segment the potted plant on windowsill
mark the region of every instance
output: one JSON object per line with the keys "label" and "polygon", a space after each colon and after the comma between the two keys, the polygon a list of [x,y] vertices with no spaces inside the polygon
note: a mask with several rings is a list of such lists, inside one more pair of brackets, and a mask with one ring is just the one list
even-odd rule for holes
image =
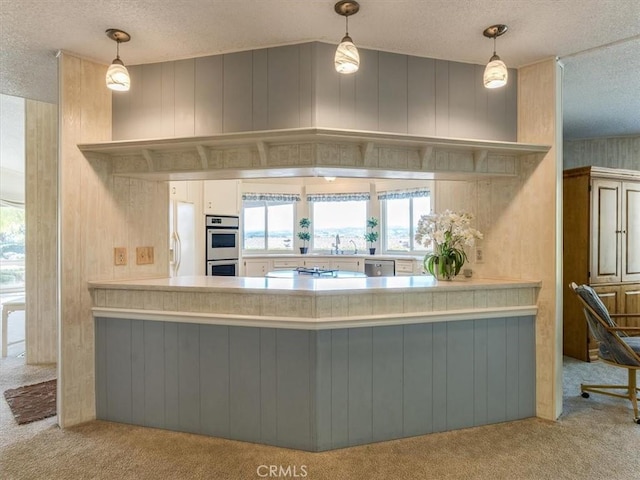
{"label": "potted plant on windowsill", "polygon": [[378,218],[372,217],[367,220],[367,228],[370,230],[365,234],[365,238],[369,245],[369,251],[371,255],[375,254],[375,247],[372,246],[378,240],[379,234],[376,230],[375,232],[374,229],[378,224]]}
{"label": "potted plant on windowsill", "polygon": [[297,233],[298,238],[303,241],[303,246],[300,247],[300,254],[306,254],[308,250],[307,242],[310,241],[310,233],[308,230],[310,226],[311,222],[308,218],[303,218],[299,220],[299,225],[302,230]]}

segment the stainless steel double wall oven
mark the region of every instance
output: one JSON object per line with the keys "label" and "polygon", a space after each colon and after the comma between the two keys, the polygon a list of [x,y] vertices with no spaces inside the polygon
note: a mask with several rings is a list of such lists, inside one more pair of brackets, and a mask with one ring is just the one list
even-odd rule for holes
{"label": "stainless steel double wall oven", "polygon": [[239,253],[240,249],[239,226],[239,217],[235,216],[217,215],[206,215],[206,275],[211,276],[237,276],[239,273]]}

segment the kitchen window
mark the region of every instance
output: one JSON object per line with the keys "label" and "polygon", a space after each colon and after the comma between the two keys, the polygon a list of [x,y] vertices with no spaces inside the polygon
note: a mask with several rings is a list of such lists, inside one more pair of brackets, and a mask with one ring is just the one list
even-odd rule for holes
{"label": "kitchen window", "polygon": [[294,232],[295,202],[300,200],[300,195],[280,194],[243,194],[243,201],[242,215],[243,223],[243,250],[251,252],[283,252],[292,253],[294,244]]}
{"label": "kitchen window", "polygon": [[311,211],[312,249],[318,251],[335,251],[336,245],[336,234],[339,238],[338,248],[342,251],[353,251],[357,249],[365,252],[366,244],[364,236],[366,232],[367,208],[370,195],[366,193],[347,194],[329,194],[307,195]]}
{"label": "kitchen window", "polygon": [[428,248],[416,243],[414,238],[420,216],[431,213],[432,208],[430,190],[422,188],[421,189],[401,190],[382,192],[378,195],[381,205],[383,233],[383,249],[388,252],[425,252]]}

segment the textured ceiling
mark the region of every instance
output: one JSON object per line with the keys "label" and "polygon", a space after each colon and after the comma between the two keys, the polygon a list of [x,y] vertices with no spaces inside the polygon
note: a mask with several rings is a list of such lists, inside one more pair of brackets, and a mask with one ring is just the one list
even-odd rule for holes
{"label": "textured ceiling", "polygon": [[[497,41],[497,52],[510,67],[518,67],[552,57],[565,57],[564,109],[566,137],[579,137],[628,134],[640,134],[640,75],[640,0],[360,0],[361,11],[350,20],[350,33],[356,45],[372,49],[479,64],[486,64],[492,52],[492,41],[482,36],[482,30],[493,23],[506,23],[510,30]],[[132,35],[132,41],[121,46],[121,57],[127,65],[164,61],[310,41],[338,42],[344,33],[344,19],[333,12],[333,0],[0,0],[0,93],[53,102],[57,101],[56,65],[55,52],[61,49],[108,64],[115,57],[115,45],[103,32],[110,27],[123,29]],[[604,79],[613,71],[613,81]],[[618,42],[609,48],[600,47]]]}

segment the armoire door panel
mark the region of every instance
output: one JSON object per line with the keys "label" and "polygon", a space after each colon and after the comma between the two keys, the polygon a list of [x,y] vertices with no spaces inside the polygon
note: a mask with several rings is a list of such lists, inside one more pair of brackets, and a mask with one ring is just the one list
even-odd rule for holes
{"label": "armoire door panel", "polygon": [[592,236],[593,242],[591,256],[591,283],[620,281],[620,258],[621,234],[620,221],[621,217],[620,204],[621,197],[620,182],[598,179],[593,181],[592,190]]}
{"label": "armoire door panel", "polygon": [[640,183],[633,183],[625,182],[623,185],[623,211],[622,238],[623,242],[622,257],[622,281],[640,281]]}

